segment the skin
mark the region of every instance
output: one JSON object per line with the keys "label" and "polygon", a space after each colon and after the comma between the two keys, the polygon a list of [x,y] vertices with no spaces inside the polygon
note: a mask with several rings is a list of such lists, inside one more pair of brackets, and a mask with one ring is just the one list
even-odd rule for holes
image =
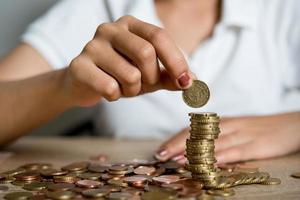
{"label": "skin", "polygon": [[[109,101],[115,101],[122,97],[130,97],[162,89],[175,90],[180,90],[188,88],[195,77],[190,70],[182,53],[178,48],[177,43],[187,54],[191,54],[200,43],[212,35],[214,26],[218,21],[220,14],[220,1],[192,0],[187,1],[177,0],[157,0],[155,3],[158,14],[166,29],[162,29],[129,16],[122,17],[115,22],[102,24],[97,28],[94,38],[88,42],[80,54],[65,69],[53,71],[52,66],[33,48],[27,44],[21,44],[4,58],[0,62],[0,113],[5,113],[0,116],[0,144],[4,145],[27,133],[58,115],[67,109],[78,106],[91,106],[101,102],[104,97]],[[252,117],[224,119],[221,123],[222,134],[217,142],[217,154],[220,162],[226,162],[256,158],[264,158],[286,154],[299,149],[299,112],[263,117]],[[187,128],[163,144],[156,154],[157,158],[164,160],[172,159],[183,163],[184,142],[187,136]],[[158,57],[163,64],[165,68],[158,67]],[[285,140],[285,145],[276,145],[281,142]]]}
{"label": "skin", "polygon": [[[300,146],[300,112],[294,112],[288,113],[267,116],[251,117],[227,118],[222,119],[220,125],[221,133],[219,137],[215,142],[216,157],[219,164],[258,159],[265,159],[285,155],[299,150]],[[185,141],[189,136],[188,129],[185,129],[163,144],[156,155],[159,159],[164,160],[171,159],[180,163],[186,163],[186,158],[184,157]]]}

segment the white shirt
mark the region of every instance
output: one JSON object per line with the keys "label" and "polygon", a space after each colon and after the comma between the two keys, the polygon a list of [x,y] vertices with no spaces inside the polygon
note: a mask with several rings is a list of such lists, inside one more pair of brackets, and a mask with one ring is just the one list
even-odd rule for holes
{"label": "white shirt", "polygon": [[[201,44],[193,54],[187,58],[191,69],[198,77],[209,85],[211,92],[211,98],[207,105],[199,109],[192,109],[184,104],[180,92],[161,91],[132,98],[124,98],[112,103],[104,101],[99,107],[99,115],[95,121],[100,134],[114,134],[118,137],[143,138],[160,138],[174,134],[188,126],[188,112],[211,111],[223,116],[261,115],[300,110],[300,0],[224,0],[221,20],[215,27],[213,36]],[[80,53],[86,43],[91,40],[98,25],[104,22],[115,20],[124,15],[132,15],[140,19],[159,26],[162,24],[156,14],[153,0],[65,0],[60,2],[42,17],[32,24],[21,38],[38,50],[47,60],[56,69],[68,66],[71,60]]]}

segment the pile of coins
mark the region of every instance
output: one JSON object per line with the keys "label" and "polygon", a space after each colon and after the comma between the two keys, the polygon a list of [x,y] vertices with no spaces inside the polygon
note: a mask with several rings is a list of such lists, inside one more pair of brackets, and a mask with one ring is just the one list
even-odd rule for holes
{"label": "pile of coins", "polygon": [[235,194],[234,190],[229,187],[241,184],[245,184],[258,183],[266,185],[273,185],[281,183],[279,179],[271,178],[269,174],[264,172],[259,172],[257,167],[245,164],[225,165],[221,166],[218,170],[218,181],[215,188],[204,188],[205,183],[198,179],[192,178],[191,172],[187,171],[184,166],[174,162],[162,162],[154,160],[150,161],[138,160],[128,162],[111,164],[99,162],[78,162],[67,165],[59,169],[54,168],[51,164],[45,163],[29,163],[12,170],[4,172],[0,174],[0,198],[3,197],[8,200],[31,199],[52,199],[56,200],[73,199],[109,199],[122,200],[141,199],[146,200],[151,199],[208,199],[214,199],[214,196],[231,196]]}
{"label": "pile of coins", "polygon": [[[269,174],[265,172],[260,172],[255,168],[246,168],[240,169],[224,167],[223,169],[220,169],[215,166],[216,161],[214,154],[215,145],[214,144],[215,139],[217,139],[220,132],[219,126],[220,118],[216,113],[190,113],[190,136],[186,143],[186,155],[188,162],[186,165],[186,169],[190,171],[193,179],[201,182],[206,189],[213,189],[206,192],[209,194],[221,195],[221,193],[225,196],[230,196],[234,194],[233,190],[227,189],[230,187],[246,184],[258,184],[271,185],[280,184],[280,180],[276,178],[270,178]],[[202,81],[198,80],[194,80],[190,88],[183,91],[182,96],[185,103],[190,107],[197,108],[204,106],[208,101],[210,97],[210,92],[208,86]],[[221,189],[223,190],[216,190]]]}
{"label": "pile of coins", "polygon": [[217,161],[214,155],[214,140],[217,139],[220,132],[219,125],[219,118],[216,113],[190,113],[190,136],[186,143],[186,155],[188,162],[186,165],[187,169],[192,172],[192,177],[200,181],[207,187],[213,187],[216,185],[217,169],[215,166],[216,161]]}

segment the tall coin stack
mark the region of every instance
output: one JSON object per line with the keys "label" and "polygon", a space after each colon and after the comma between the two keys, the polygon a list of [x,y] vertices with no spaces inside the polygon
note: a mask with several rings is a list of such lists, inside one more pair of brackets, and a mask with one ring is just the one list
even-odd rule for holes
{"label": "tall coin stack", "polygon": [[220,132],[219,125],[220,117],[215,113],[190,113],[190,136],[186,143],[186,156],[188,160],[186,167],[192,174],[192,177],[202,182],[205,187],[209,188],[214,187],[217,175],[217,169],[215,166],[216,160],[214,154],[214,140],[217,139]]}

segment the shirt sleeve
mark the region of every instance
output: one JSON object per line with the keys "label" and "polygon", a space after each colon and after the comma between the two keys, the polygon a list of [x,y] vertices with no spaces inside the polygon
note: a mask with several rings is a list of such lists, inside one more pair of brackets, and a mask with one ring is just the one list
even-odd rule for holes
{"label": "shirt sleeve", "polygon": [[59,69],[68,66],[72,59],[80,53],[84,46],[93,36],[98,25],[108,21],[107,10],[102,0],[61,0],[45,14],[31,24],[29,26],[25,32],[21,37],[21,41],[30,45],[39,51],[54,69]]}

